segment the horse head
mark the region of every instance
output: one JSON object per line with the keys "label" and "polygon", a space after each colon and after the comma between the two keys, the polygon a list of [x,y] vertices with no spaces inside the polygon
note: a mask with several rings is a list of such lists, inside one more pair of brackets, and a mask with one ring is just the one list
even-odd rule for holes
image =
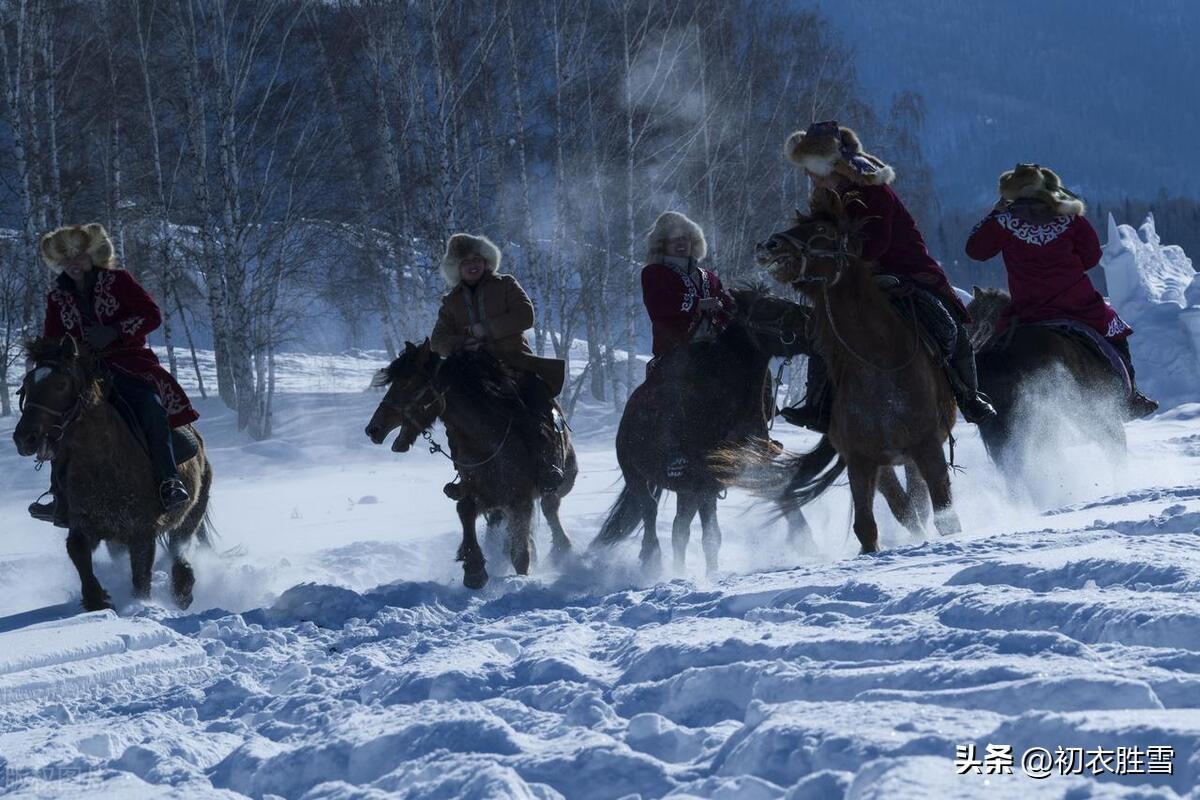
{"label": "horse head", "polygon": [[735,318],[747,332],[757,348],[772,357],[786,357],[811,350],[807,329],[811,310],[802,304],[773,295],[764,286],[737,287],[730,292],[734,298],[736,307]]}
{"label": "horse head", "polygon": [[83,352],[73,337],[67,335],[60,338],[49,338],[29,342],[26,346],[27,355],[33,366],[25,376],[18,393],[21,416],[12,436],[17,450],[22,457],[35,455],[39,461],[50,461],[56,456],[66,430],[80,415],[89,402],[88,391],[94,382],[91,376],[90,356]]}
{"label": "horse head", "polygon": [[432,425],[445,408],[444,394],[438,391],[434,379],[442,359],[433,352],[428,338],[421,345],[406,342],[404,352],[376,375],[372,385],[388,388],[364,431],[374,444],[381,444],[392,431],[399,427],[400,431],[391,448],[394,452],[407,452],[418,437]]}
{"label": "horse head", "polygon": [[807,215],[797,210],[795,224],[791,227],[775,233],[755,246],[756,261],[776,280],[802,290],[820,286],[833,286],[839,281],[852,260],[858,259],[862,249],[861,228],[865,221],[851,219],[840,195],[835,192],[823,191],[814,194],[811,211]]}
{"label": "horse head", "polygon": [[972,289],[972,299],[967,308],[972,320],[967,326],[973,349],[978,352],[986,347],[994,337],[1002,314],[1011,303],[1011,297],[1006,291],[996,288],[982,288],[976,285]]}

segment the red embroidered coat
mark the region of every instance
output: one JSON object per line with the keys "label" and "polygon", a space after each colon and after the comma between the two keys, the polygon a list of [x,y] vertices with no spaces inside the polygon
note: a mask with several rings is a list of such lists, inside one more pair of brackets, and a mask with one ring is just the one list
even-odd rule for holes
{"label": "red embroidered coat", "polygon": [[[652,323],[652,352],[655,357],[661,357],[675,348],[689,341],[706,315],[716,330],[725,330],[733,312],[733,300],[725,291],[715,272],[698,268],[698,280],[694,280],[684,268],[660,263],[645,266],[641,274],[643,300]],[[702,312],[699,308],[699,299],[716,297],[722,305],[719,311]]]}
{"label": "red embroidered coat", "polygon": [[1010,211],[995,210],[975,226],[966,244],[966,255],[975,260],[987,260],[1002,252],[1007,272],[1012,303],[999,320],[999,330],[1004,331],[1016,317],[1022,322],[1035,322],[1056,319],[1068,319],[1082,322],[1110,339],[1121,339],[1133,331],[1107,303],[1091,282],[1085,271],[1099,264],[1101,248],[1096,232],[1083,216],[1060,216],[1041,224],[1022,219]]}
{"label": "red embroidered coat", "polygon": [[891,275],[911,281],[920,287],[937,294],[965,321],[970,319],[966,309],[954,291],[943,269],[931,255],[913,218],[890,185],[857,186],[843,194],[848,215],[855,220],[866,219],[862,232],[864,239],[862,259],[877,263],[879,273]]}
{"label": "red embroidered coat", "polygon": [[[155,388],[167,413],[171,427],[180,427],[200,418],[182,388],[168,371],[161,366],[159,360],[147,344],[147,335],[161,325],[162,317],[157,304],[129,272],[119,269],[96,269],[91,308],[98,325],[114,328],[120,336],[99,354],[111,368],[146,382]],[[71,279],[62,274],[48,296],[44,327],[44,337],[59,337],[68,333],[81,342],[86,319],[78,306]]]}

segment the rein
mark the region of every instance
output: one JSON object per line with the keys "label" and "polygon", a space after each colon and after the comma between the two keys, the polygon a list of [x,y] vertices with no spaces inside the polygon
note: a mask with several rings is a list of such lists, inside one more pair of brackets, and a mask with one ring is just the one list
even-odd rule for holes
{"label": "rein", "polygon": [[908,300],[909,312],[913,319],[913,349],[908,358],[902,363],[893,367],[884,367],[876,364],[857,352],[842,336],[837,327],[832,311],[829,296],[829,289],[832,283],[822,285],[822,292],[827,320],[836,339],[843,349],[864,365],[879,372],[888,373],[898,372],[910,366],[915,360],[921,348],[919,323],[916,316],[914,302],[910,297]]}
{"label": "rein", "polygon": [[[23,413],[27,407],[52,416],[60,421],[51,427],[45,438],[57,446],[65,436],[67,429],[79,419],[86,404],[84,397],[88,387],[83,388],[77,394],[73,403],[65,412],[38,403],[27,401],[29,375],[27,375],[18,391],[18,410]],[[45,362],[37,365],[37,368],[46,367],[57,367],[62,366],[56,362]],[[35,459],[35,471],[40,471],[44,464],[45,460]]]}

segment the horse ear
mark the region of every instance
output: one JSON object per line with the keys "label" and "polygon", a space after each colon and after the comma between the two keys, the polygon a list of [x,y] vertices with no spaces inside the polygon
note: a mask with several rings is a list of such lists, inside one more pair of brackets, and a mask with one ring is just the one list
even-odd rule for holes
{"label": "horse ear", "polygon": [[972,285],[972,296],[976,298],[980,298],[979,297],[983,291],[979,285]]}
{"label": "horse ear", "polygon": [[411,352],[416,349],[416,346],[410,341],[405,340],[405,353]]}
{"label": "horse ear", "polygon": [[78,344],[72,335],[66,334],[61,338],[59,343],[60,355],[63,360],[70,361],[79,357],[79,349]]}

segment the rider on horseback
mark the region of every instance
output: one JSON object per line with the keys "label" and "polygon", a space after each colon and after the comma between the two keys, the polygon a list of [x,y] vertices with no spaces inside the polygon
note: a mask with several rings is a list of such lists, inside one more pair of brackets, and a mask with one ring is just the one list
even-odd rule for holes
{"label": "rider on horseback", "polygon": [[[145,338],[163,322],[159,307],[132,275],[117,266],[112,243],[102,224],[65,226],[43,235],[40,247],[44,263],[58,275],[47,299],[43,336],[57,338],[67,334],[86,344],[112,372],[112,390],[131,410],[144,434],[149,454],[159,485],[159,495],[164,510],[175,510],[188,502],[189,495],[178,475],[170,430],[193,423],[199,416],[175,379],[162,367]],[[51,463],[51,502],[30,505],[31,516],[66,528],[68,517],[65,499],[58,482],[62,469],[57,460]]]}
{"label": "rider on horseback", "polygon": [[[555,418],[554,401],[565,383],[565,365],[563,360],[535,356],[523,332],[535,324],[534,308],[528,296],[513,276],[497,273],[502,251],[486,237],[457,233],[449,238],[441,264],[442,274],[450,289],[442,299],[438,317],[430,339],[433,350],[444,357],[460,351],[487,351],[520,373],[522,398],[535,419],[527,434],[530,446],[538,456],[538,488],[544,493],[553,492],[564,480],[561,435]],[[453,498],[457,491],[455,484],[448,484],[445,492]]]}
{"label": "rider on horseback", "polygon": [[[968,257],[983,262],[1002,252],[1013,302],[999,320],[998,332],[1004,332],[1016,319],[1023,323],[1065,319],[1078,321],[1097,331],[1111,343],[1125,363],[1132,384],[1134,372],[1128,340],[1132,330],[1094,287],[1086,273],[1100,262],[1101,248],[1096,232],[1084,216],[1085,204],[1063,186],[1056,172],[1035,164],[1021,164],[999,176],[1000,199],[986,218],[976,225],[965,246]],[[1129,400],[1130,414],[1135,418],[1145,417],[1158,409],[1158,403],[1142,394],[1134,384]]]}
{"label": "rider on horseback", "polygon": [[[850,218],[861,221],[863,242],[862,259],[876,264],[876,275],[888,276],[904,290],[911,292],[913,308],[923,324],[947,351],[946,369],[959,406],[967,421],[977,422],[991,418],[996,413],[985,397],[979,393],[973,350],[963,323],[970,318],[939,264],[931,256],[913,218],[889,184],[895,179],[894,169],[864,151],[855,132],[834,122],[822,122],[791,134],[785,145],[785,154],[793,163],[805,169],[814,186],[814,192],[831,191],[841,195]],[[802,405],[782,410],[782,415],[793,424],[824,432],[828,426],[829,402],[827,366],[823,357],[813,354],[809,361],[806,397]]]}
{"label": "rider on horseback", "polygon": [[733,299],[724,289],[716,273],[697,266],[707,253],[705,237],[699,225],[682,213],[667,210],[659,216],[649,236],[647,263],[641,274],[643,300],[652,324],[652,359],[647,365],[647,375],[668,352],[697,338],[710,338],[728,326],[733,309]]}

